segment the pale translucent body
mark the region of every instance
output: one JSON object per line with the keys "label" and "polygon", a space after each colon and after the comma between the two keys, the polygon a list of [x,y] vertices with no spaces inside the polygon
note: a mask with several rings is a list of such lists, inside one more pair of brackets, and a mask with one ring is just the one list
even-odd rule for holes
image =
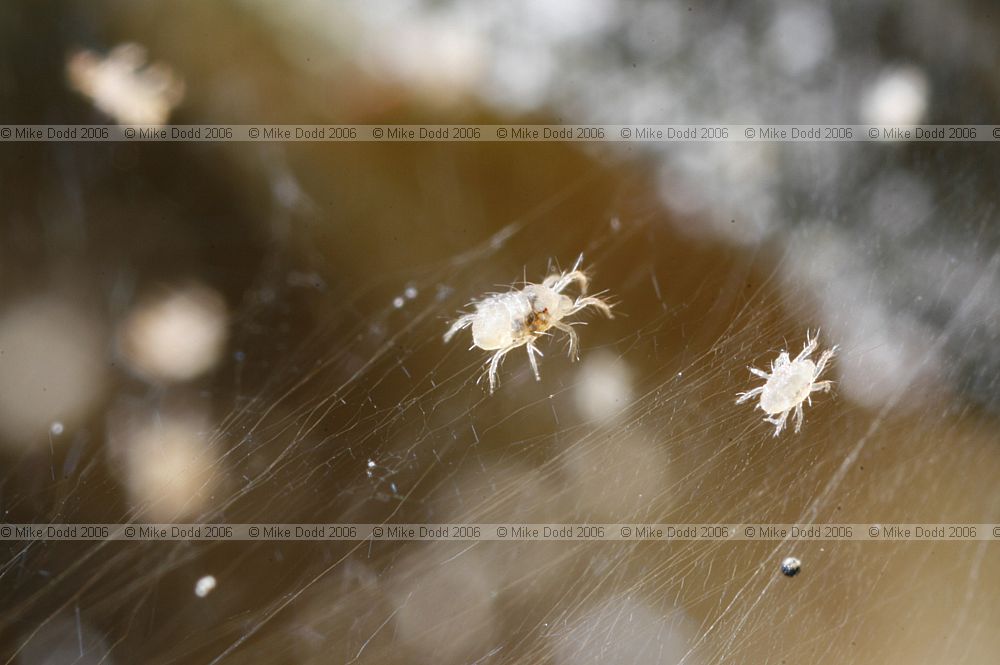
{"label": "pale translucent body", "polygon": [[799,432],[804,418],[803,403],[807,402],[811,405],[811,393],[817,391],[829,391],[832,385],[831,381],[817,381],[829,361],[836,354],[836,346],[823,352],[815,364],[809,357],[818,347],[818,337],[810,337],[807,331],[807,341],[801,353],[792,361],[786,351],[782,351],[772,364],[770,373],[754,368],[749,368],[752,373],[767,380],[764,385],[740,394],[736,404],[745,402],[759,395],[758,407],[769,416],[764,420],[776,426],[774,435],[778,436],[783,429],[790,413],[795,413],[795,432]]}
{"label": "pale translucent body", "polygon": [[[499,365],[505,354],[520,346],[526,346],[529,358],[536,380],[541,380],[535,355],[543,355],[533,343],[553,327],[568,335],[570,356],[576,360],[578,348],[578,335],[565,319],[581,310],[593,306],[611,319],[611,307],[599,297],[585,295],[589,282],[587,275],[579,270],[582,255],[570,271],[550,274],[541,284],[527,284],[523,289],[489,296],[474,303],[476,312],[460,316],[443,336],[446,343],[460,330],[471,325],[474,347],[495,352],[487,364],[491,394],[495,389]],[[581,294],[575,299],[561,293],[574,282],[579,286]]]}
{"label": "pale translucent body", "polygon": [[774,368],[760,396],[760,408],[770,415],[776,415],[789,410],[806,400],[813,387],[813,381],[816,375],[816,365],[810,360],[806,359],[798,362],[780,366]]}
{"label": "pale translucent body", "polygon": [[574,301],[570,298],[541,285],[529,284],[523,290],[492,296],[476,304],[476,311],[472,325],[473,343],[478,347],[485,350],[495,350],[524,344],[538,335],[525,323],[537,312],[548,311],[551,318],[559,322],[573,307]]}

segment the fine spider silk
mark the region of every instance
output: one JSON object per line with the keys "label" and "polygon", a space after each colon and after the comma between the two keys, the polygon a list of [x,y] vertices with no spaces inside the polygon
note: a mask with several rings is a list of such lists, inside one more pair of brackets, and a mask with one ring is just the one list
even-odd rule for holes
{"label": "fine spider silk", "polygon": [[[574,360],[578,358],[578,333],[564,319],[588,307],[593,307],[612,319],[611,306],[599,296],[586,296],[590,278],[580,269],[583,258],[582,253],[570,271],[553,273],[546,277],[541,284],[528,283],[521,289],[498,294],[491,294],[473,303],[476,312],[463,314],[450,327],[444,335],[446,344],[458,331],[472,325],[473,347],[494,352],[487,364],[491,395],[496,387],[499,364],[508,352],[525,345],[536,380],[541,380],[536,355],[544,356],[535,345],[536,340],[552,328],[565,332],[569,339],[569,355]],[[562,293],[569,286],[575,283],[579,286],[580,295],[574,299]]]}
{"label": "fine spider silk", "polygon": [[795,433],[800,432],[803,420],[803,401],[812,404],[810,394],[815,391],[830,391],[832,381],[817,381],[829,361],[835,354],[838,347],[834,346],[821,354],[818,361],[814,363],[809,357],[818,347],[818,333],[812,338],[807,330],[805,347],[794,360],[790,360],[788,352],[783,349],[777,359],[771,363],[771,374],[753,367],[749,368],[752,373],[766,380],[765,385],[738,394],[737,405],[760,395],[758,406],[769,416],[763,420],[776,426],[774,436],[778,436],[783,429],[790,412],[795,411]]}

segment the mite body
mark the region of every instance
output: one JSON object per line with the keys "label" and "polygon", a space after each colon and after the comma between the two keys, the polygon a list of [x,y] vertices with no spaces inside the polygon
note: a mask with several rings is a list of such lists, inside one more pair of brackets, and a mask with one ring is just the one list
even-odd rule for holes
{"label": "mite body", "polygon": [[765,421],[775,425],[776,429],[774,435],[778,436],[784,428],[788,416],[793,412],[795,417],[795,432],[800,432],[804,417],[802,404],[807,401],[811,406],[811,393],[817,391],[829,391],[832,385],[832,381],[817,381],[827,364],[833,357],[837,350],[835,346],[823,352],[815,363],[809,356],[818,348],[818,335],[812,338],[807,331],[807,341],[802,351],[793,361],[784,349],[772,364],[770,373],[751,367],[750,372],[766,380],[765,384],[749,391],[738,394],[737,405],[760,395],[758,405],[768,416]]}
{"label": "mite body", "polygon": [[[610,305],[599,296],[586,296],[589,279],[580,268],[582,254],[570,271],[550,274],[541,284],[528,283],[521,289],[499,294],[493,294],[473,303],[475,311],[458,317],[443,337],[446,343],[460,330],[471,325],[474,347],[494,352],[487,364],[487,372],[491,393],[495,390],[499,365],[507,352],[525,345],[536,380],[540,380],[537,357],[543,355],[535,345],[536,340],[553,328],[565,333],[569,339],[569,355],[575,360],[578,356],[578,335],[567,318],[588,307],[594,307],[611,319],[612,315]],[[574,283],[578,285],[581,294],[574,299],[561,292]]]}

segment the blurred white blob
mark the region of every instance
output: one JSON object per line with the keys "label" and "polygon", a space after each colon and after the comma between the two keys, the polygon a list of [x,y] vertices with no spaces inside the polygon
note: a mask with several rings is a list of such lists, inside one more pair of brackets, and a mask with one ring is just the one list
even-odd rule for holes
{"label": "blurred white blob", "polygon": [[[914,281],[920,284],[932,284],[937,288],[923,297],[937,296],[955,315],[959,330],[965,332],[973,330],[985,322],[1000,320],[1000,273],[998,267],[1000,256],[988,254],[976,248],[945,240],[935,247],[925,250],[918,265],[911,266]],[[990,352],[985,349],[980,349],[971,353],[973,358],[978,354],[983,357]],[[985,342],[991,337],[986,337],[981,341]],[[963,350],[972,351],[966,346]]]}
{"label": "blurred white blob", "polygon": [[135,506],[140,520],[167,522],[191,516],[204,509],[215,487],[217,477],[213,465],[215,460],[208,443],[207,417],[195,409],[168,408],[152,411],[139,408],[119,407],[109,417],[109,452]]}
{"label": "blurred white blob", "polygon": [[861,102],[861,115],[865,123],[872,124],[903,125],[918,124],[923,118],[927,108],[930,89],[928,79],[923,71],[913,66],[908,66],[884,71],[863,95]]}
{"label": "blurred white blob", "polygon": [[[574,515],[569,506],[576,501],[576,495],[569,483],[564,482],[555,474],[524,464],[492,463],[486,478],[481,471],[466,470],[455,474],[454,482],[442,487],[431,502],[440,508],[440,523],[484,523],[554,524],[572,521]],[[523,602],[534,602],[555,592],[566,580],[562,567],[553,567],[553,562],[566,560],[568,553],[565,541],[530,542],[487,541],[476,544],[475,552],[491,581],[492,588],[501,589]]]}
{"label": "blurred white blob", "polygon": [[385,588],[391,589],[395,607],[395,636],[412,656],[407,661],[445,664],[474,662],[489,652],[499,624],[494,595],[499,586],[486,564],[472,553],[463,553],[468,544],[434,543],[425,546],[399,563]]}
{"label": "blurred white blob", "polygon": [[[427,103],[447,104],[474,93],[509,110],[528,110],[547,102],[561,54],[598,41],[619,21],[616,0],[516,0],[500,3],[445,3],[408,0],[347,0],[337,3],[317,3],[311,0],[299,0],[277,4],[260,0],[246,3],[286,28],[279,33],[295,36],[284,44],[287,49],[315,53],[315,40],[337,51],[352,49],[354,62],[376,78],[405,86]],[[675,42],[666,35],[664,42],[672,47]],[[290,30],[287,26],[290,19],[296,24]]]}
{"label": "blurred white blob", "polygon": [[516,0],[496,5],[497,18],[506,25],[518,20],[523,29],[551,41],[566,41],[576,39],[586,39],[610,27],[619,9],[618,0],[549,0],[545,2],[537,2],[533,0]]}
{"label": "blurred white blob", "polygon": [[[408,15],[405,19],[385,25],[369,26],[367,37],[361,44],[368,52],[362,62],[371,66],[375,75],[393,78],[397,83],[405,85],[419,95],[438,104],[455,102],[468,93],[483,71],[485,56],[483,45],[474,31],[460,16],[436,18],[433,14],[421,12]],[[363,3],[378,12],[382,3]]]}
{"label": "blurred white blob", "polygon": [[72,305],[55,300],[39,299],[17,304],[0,315],[0,440],[11,445],[27,445],[36,437],[52,431],[56,420],[62,426],[82,419],[101,397],[107,377],[107,362],[100,323]]}
{"label": "blurred white blob", "polygon": [[194,591],[198,597],[203,598],[207,596],[211,591],[215,589],[217,582],[215,577],[211,575],[206,575],[197,580]]}
{"label": "blurred white blob", "polygon": [[903,171],[892,171],[876,180],[870,194],[869,211],[872,225],[883,230],[897,238],[905,237],[922,226],[932,212],[933,200],[932,193],[927,183],[923,182],[920,177]]}
{"label": "blurred white blob", "polygon": [[565,485],[572,494],[572,505],[579,519],[596,522],[608,522],[637,520],[662,514],[669,507],[672,487],[671,466],[663,445],[634,433],[623,436],[619,430],[596,434],[567,448],[562,455],[564,472],[567,478]]}
{"label": "blurred white blob", "polygon": [[[774,145],[763,142],[729,142],[711,143],[671,143],[671,166],[661,168],[658,183],[658,192],[663,202],[677,214],[668,217],[678,230],[689,236],[702,237],[707,236],[740,245],[752,245],[762,242],[780,222],[775,219],[775,193],[779,190],[777,149]],[[697,222],[684,216],[699,216]],[[719,182],[728,183],[720,188]]]}
{"label": "blurred white blob", "polygon": [[644,55],[643,60],[652,60],[651,56],[661,59],[667,59],[682,51],[686,44],[685,27],[687,11],[677,3],[652,2],[641,3],[630,9],[631,20],[625,25],[625,34],[628,45],[633,51]]}
{"label": "blurred white blob", "polygon": [[808,288],[808,294],[819,305],[824,338],[841,346],[841,351],[832,369],[837,373],[835,391],[874,409],[891,402],[897,410],[917,408],[927,399],[936,399],[935,395],[913,389],[919,384],[944,386],[940,380],[941,359],[937,349],[933,348],[933,332],[903,312],[891,309],[889,288],[893,285],[873,283],[864,267],[865,257],[859,254],[861,247],[846,234],[820,224],[792,236],[786,262],[782,262],[786,283],[793,289]]}
{"label": "blurred white blob", "polygon": [[90,51],[80,51],[71,55],[67,62],[67,74],[72,87],[90,99],[95,107],[122,124],[140,124],[161,125],[167,122],[171,110],[182,101],[184,94],[184,83],[163,63],[156,63],[146,66],[146,50],[137,44],[127,43],[116,47],[105,57]]}
{"label": "blurred white blob", "polygon": [[556,665],[579,665],[591,663],[683,663],[695,665],[700,661],[693,659],[690,649],[696,634],[685,614],[676,608],[667,613],[652,608],[641,600],[630,595],[607,600],[602,604],[589,610],[566,627],[562,626],[549,637],[556,642],[554,650]]}
{"label": "blurred white blob", "polygon": [[285,640],[271,639],[263,648],[261,662],[287,662],[302,665],[324,665],[330,662],[331,654],[339,654],[341,662],[369,663],[400,662],[385,656],[397,647],[388,632],[395,609],[382,591],[381,582],[387,579],[374,570],[374,559],[344,558],[330,574],[319,580],[288,609],[296,613],[289,624],[294,627],[284,632]]}
{"label": "blurred white blob", "polygon": [[613,420],[632,401],[632,377],[628,366],[612,354],[604,352],[598,352],[587,356],[579,372],[573,395],[577,409],[584,418],[605,421]]}
{"label": "blurred white blob", "polygon": [[836,305],[841,308],[837,319],[830,321],[831,334],[835,327],[844,351],[840,358],[840,381],[835,387],[855,401],[872,408],[877,408],[891,401],[894,407],[902,411],[909,411],[928,401],[941,398],[940,392],[928,395],[924,390],[915,390],[918,383],[924,387],[935,385],[943,391],[948,385],[934,377],[942,377],[939,356],[932,350],[934,331],[920,324],[902,312],[891,312],[881,303],[860,300],[861,293],[854,293],[858,299],[851,304],[846,294]]}
{"label": "blurred white blob", "polygon": [[550,87],[557,72],[557,63],[549,48],[540,43],[527,41],[517,47],[497,49],[493,62],[493,68],[489,75],[494,84],[480,92],[490,103],[515,112],[534,109],[544,104],[551,92]]}
{"label": "blurred white blob", "polygon": [[774,63],[788,74],[797,75],[809,73],[825,60],[831,56],[834,46],[834,34],[833,23],[829,14],[823,6],[802,4],[780,8],[769,28],[766,40],[766,46]]}
{"label": "blurred white blob", "polygon": [[17,655],[17,665],[65,665],[71,663],[75,665],[112,665],[116,662],[111,653],[111,649],[98,629],[81,619],[79,613],[66,612],[51,620],[40,622],[38,629],[23,637],[23,647]]}
{"label": "blurred white blob", "polygon": [[129,314],[121,331],[121,351],[133,369],[151,379],[170,382],[189,380],[211,369],[221,357],[227,337],[227,318],[225,302],[216,291],[200,285],[193,285],[141,302]]}

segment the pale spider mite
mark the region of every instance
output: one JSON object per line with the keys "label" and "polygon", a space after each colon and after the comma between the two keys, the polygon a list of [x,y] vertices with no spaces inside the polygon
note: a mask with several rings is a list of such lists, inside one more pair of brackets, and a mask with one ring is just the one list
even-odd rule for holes
{"label": "pale spider mite", "polygon": [[807,402],[811,405],[811,393],[817,391],[829,391],[832,385],[832,381],[816,381],[839,347],[835,346],[823,352],[815,363],[809,357],[818,347],[818,330],[815,337],[811,337],[807,330],[805,347],[794,360],[790,360],[788,352],[782,350],[777,359],[771,363],[771,374],[753,367],[749,368],[752,373],[767,380],[764,385],[738,394],[737,405],[760,395],[758,406],[769,416],[763,420],[776,426],[774,436],[778,436],[783,429],[790,412],[795,411],[795,432],[800,432],[803,420],[803,402]]}
{"label": "pale spider mite", "polygon": [[[526,346],[529,360],[536,379],[541,380],[536,355],[543,356],[534,342],[552,328],[565,332],[569,339],[569,356],[575,360],[578,356],[578,334],[564,319],[588,307],[593,307],[612,319],[611,306],[599,296],[586,296],[590,278],[580,269],[583,258],[582,253],[570,271],[553,273],[546,277],[541,284],[527,283],[522,289],[488,296],[472,303],[476,312],[463,314],[450,327],[444,335],[444,341],[448,343],[457,332],[472,325],[473,347],[494,352],[487,364],[491,395],[496,387],[499,364],[508,352],[521,346]],[[562,293],[569,285],[576,283],[581,294],[574,299]]]}

